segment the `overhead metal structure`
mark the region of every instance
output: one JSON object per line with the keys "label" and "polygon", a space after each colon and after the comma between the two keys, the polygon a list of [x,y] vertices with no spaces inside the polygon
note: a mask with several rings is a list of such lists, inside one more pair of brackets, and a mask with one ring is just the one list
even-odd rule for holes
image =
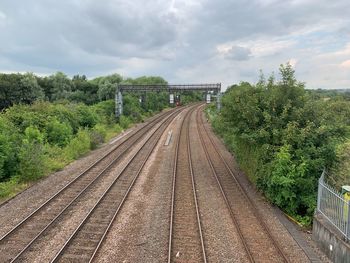
{"label": "overhead metal structure", "polygon": [[116,115],[117,117],[121,115],[123,111],[123,93],[126,92],[136,92],[134,93],[143,92],[168,92],[170,94],[187,91],[200,91],[209,94],[209,93],[217,97],[217,106],[219,110],[221,106],[220,100],[221,94],[221,82],[216,84],[185,84],[175,85],[165,84],[167,85],[159,84],[149,84],[145,85],[135,84],[125,84],[117,85],[115,98],[116,102]]}
{"label": "overhead metal structure", "polygon": [[119,92],[158,92],[165,91],[169,92],[184,91],[200,91],[207,92],[211,91],[212,92],[217,93],[221,91],[221,83],[217,83],[219,84],[192,84],[170,85],[155,84],[145,85],[118,85]]}

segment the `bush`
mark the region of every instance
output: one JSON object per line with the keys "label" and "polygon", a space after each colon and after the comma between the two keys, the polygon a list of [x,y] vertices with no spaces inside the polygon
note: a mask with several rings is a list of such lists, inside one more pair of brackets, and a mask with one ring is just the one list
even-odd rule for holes
{"label": "bush", "polygon": [[71,138],[72,138],[73,132],[72,128],[69,124],[60,122],[56,119],[52,119],[47,125],[46,129],[47,133],[47,139],[50,144],[58,145],[58,146],[62,147],[68,144]]}
{"label": "bush", "polygon": [[90,149],[90,139],[89,132],[86,130],[80,129],[75,137],[69,143],[64,150],[65,151],[65,155],[69,160],[73,160],[76,159],[84,154],[86,154]]}
{"label": "bush", "polygon": [[91,128],[97,124],[97,116],[95,112],[89,107],[83,104],[78,104],[80,105],[76,106],[77,115],[79,120],[79,125],[82,127],[86,127]]}
{"label": "bush", "polygon": [[40,178],[44,175],[45,170],[45,163],[43,147],[43,136],[37,128],[33,126],[29,126],[25,131],[25,137],[23,138],[21,147],[18,154],[19,164],[19,169],[18,173],[19,175],[20,181],[26,182],[36,180]]}
{"label": "bush", "polygon": [[119,124],[113,124],[115,125],[111,126],[107,129],[106,140],[107,141],[111,139],[113,137],[122,132],[123,129],[122,128]]}
{"label": "bush", "polygon": [[98,145],[104,142],[107,134],[106,128],[104,125],[98,124],[91,130],[90,135],[90,148],[93,149],[97,148]]}
{"label": "bush", "polygon": [[119,117],[119,122],[120,126],[124,129],[126,129],[131,125],[132,121],[127,117],[123,115]]}
{"label": "bush", "polygon": [[115,114],[115,101],[113,100],[107,100],[109,101],[105,101],[99,102],[100,103],[94,105],[93,108],[94,112],[97,114],[99,123],[107,124],[111,124],[115,123],[116,119]]}
{"label": "bush", "polygon": [[10,122],[0,116],[0,181],[6,180],[6,179],[10,178],[16,169],[18,161],[17,160],[16,151],[18,147],[18,142],[20,139],[18,135],[17,130]]}
{"label": "bush", "polygon": [[18,177],[12,177],[11,179],[5,182],[0,182],[0,198],[2,198],[10,196],[14,193],[14,190],[18,188],[18,186],[19,182]]}
{"label": "bush", "polygon": [[348,139],[347,141],[337,147],[337,161],[331,170],[331,175],[328,179],[331,184],[338,189],[339,189],[344,185],[346,185],[350,183],[350,140]]}

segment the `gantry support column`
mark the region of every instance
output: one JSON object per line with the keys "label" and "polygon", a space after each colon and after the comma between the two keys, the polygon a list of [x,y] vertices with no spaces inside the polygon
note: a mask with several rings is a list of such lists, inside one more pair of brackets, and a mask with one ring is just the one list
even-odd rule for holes
{"label": "gantry support column", "polygon": [[221,111],[221,94],[220,90],[217,94],[217,110],[220,111]]}
{"label": "gantry support column", "polygon": [[123,101],[122,94],[119,88],[117,87],[115,95],[115,107],[116,107],[115,111],[116,117],[120,117],[123,113]]}

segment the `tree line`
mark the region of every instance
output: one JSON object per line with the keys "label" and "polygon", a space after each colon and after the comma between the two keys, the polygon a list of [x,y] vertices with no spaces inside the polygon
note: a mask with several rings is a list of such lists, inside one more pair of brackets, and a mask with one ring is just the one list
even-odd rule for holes
{"label": "tree line", "polygon": [[80,102],[89,105],[102,101],[114,98],[116,85],[121,83],[126,84],[168,84],[163,78],[155,76],[145,76],[134,79],[130,78],[124,78],[118,74],[112,74],[107,76],[97,77],[89,81],[85,75],[76,75],[71,78],[61,72],[42,77],[32,73],[18,74],[0,74],[0,111],[15,104],[23,103],[28,104],[38,100],[43,100],[52,102],[62,100],[66,100],[79,103]]}

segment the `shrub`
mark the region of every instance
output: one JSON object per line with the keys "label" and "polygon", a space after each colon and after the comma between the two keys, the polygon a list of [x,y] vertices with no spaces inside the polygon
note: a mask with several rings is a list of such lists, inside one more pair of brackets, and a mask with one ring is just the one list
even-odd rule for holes
{"label": "shrub", "polygon": [[120,126],[124,129],[127,129],[130,125],[132,123],[130,119],[127,117],[123,115],[119,117],[119,122]]}
{"label": "shrub", "polygon": [[16,150],[18,146],[18,142],[20,139],[18,135],[17,130],[11,123],[4,118],[0,116],[0,181],[6,180],[13,174],[17,167]]}
{"label": "shrub", "polygon": [[96,114],[97,114],[99,123],[107,124],[111,124],[115,123],[116,119],[115,114],[115,101],[113,100],[107,100],[109,101],[104,101],[100,102],[97,104],[93,105],[93,109]]}
{"label": "shrub", "polygon": [[0,198],[2,198],[12,195],[14,191],[14,189],[18,188],[18,184],[19,182],[18,177],[12,177],[11,179],[5,182],[1,182],[0,185]]}
{"label": "shrub", "polygon": [[97,116],[96,114],[90,107],[83,104],[78,104],[80,105],[76,106],[77,115],[79,120],[79,125],[82,127],[86,127],[91,128],[97,124]]}
{"label": "shrub", "polygon": [[64,150],[65,150],[65,155],[69,160],[73,160],[76,159],[86,153],[90,150],[90,139],[89,132],[86,130],[80,129],[76,135],[69,143]]}
{"label": "shrub", "polygon": [[97,148],[98,145],[104,142],[107,134],[106,128],[104,125],[98,124],[91,130],[90,135],[90,148],[93,149]]}
{"label": "shrub", "polygon": [[26,182],[35,180],[40,178],[44,175],[45,169],[44,155],[43,146],[43,136],[37,128],[33,126],[29,126],[25,131],[25,136],[23,140],[22,139],[22,144],[18,154],[19,160],[19,169],[18,173],[20,177],[20,181]]}
{"label": "shrub", "polygon": [[334,166],[331,170],[331,175],[328,179],[332,185],[338,189],[339,189],[344,185],[349,184],[350,180],[350,141],[349,139],[344,143],[339,145],[336,150],[337,154],[337,161]]}
{"label": "shrub", "polygon": [[72,128],[69,124],[60,122],[56,119],[52,119],[47,125],[46,129],[47,133],[47,139],[49,143],[62,147],[68,144],[73,134],[73,132]]}

